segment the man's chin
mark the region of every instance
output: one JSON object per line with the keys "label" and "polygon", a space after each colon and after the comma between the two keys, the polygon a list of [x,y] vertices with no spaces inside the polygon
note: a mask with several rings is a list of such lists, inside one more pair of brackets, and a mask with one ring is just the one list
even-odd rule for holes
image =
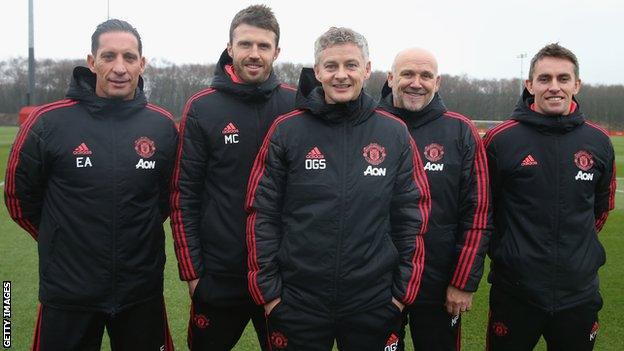
{"label": "man's chin", "polygon": [[243,73],[240,78],[246,83],[251,84],[255,84],[260,83],[264,81],[268,78],[268,75],[266,75],[262,72],[254,72],[252,73],[248,72]]}
{"label": "man's chin", "polygon": [[115,92],[111,92],[108,96],[109,99],[118,100],[131,100],[134,96],[133,92],[123,91],[113,91]]}
{"label": "man's chin", "polygon": [[424,105],[420,104],[404,104],[403,108],[406,110],[413,112],[418,112],[424,109]]}

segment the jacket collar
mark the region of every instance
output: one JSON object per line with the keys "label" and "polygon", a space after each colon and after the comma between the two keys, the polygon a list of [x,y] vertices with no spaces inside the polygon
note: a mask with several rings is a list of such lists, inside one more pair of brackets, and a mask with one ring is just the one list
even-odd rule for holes
{"label": "jacket collar", "polygon": [[379,104],[379,107],[399,117],[412,127],[417,128],[441,117],[447,110],[438,92],[435,94],[431,102],[420,111],[411,111],[406,109],[394,107],[393,98],[391,89],[386,81],[382,89],[382,97]]}
{"label": "jacket collar", "polygon": [[144,83],[142,77],[139,77],[138,85],[135,91],[135,95],[132,100],[112,99],[104,98],[97,96],[95,92],[96,84],[96,75],[86,67],[79,66],[74,68],[70,85],[66,97],[70,99],[76,100],[88,110],[92,115],[103,115],[114,114],[119,116],[132,114],[144,108],[147,102],[143,89]]}
{"label": "jacket collar", "polygon": [[327,121],[337,123],[348,121],[354,125],[361,123],[368,119],[373,114],[375,106],[374,100],[362,90],[357,99],[346,103],[330,104],[326,103],[325,98],[325,94],[320,83],[316,79],[312,68],[303,68],[299,79],[299,83],[296,98],[296,107],[300,109],[307,110],[312,114]]}
{"label": "jacket collar", "polygon": [[526,88],[525,88],[521,97],[512,113],[511,119],[530,126],[541,132],[551,134],[565,134],[584,123],[584,116],[580,109],[578,101],[573,96],[573,101],[576,105],[576,109],[567,115],[561,115],[555,116],[545,115],[535,111],[531,107],[534,102],[534,96],[530,94]]}

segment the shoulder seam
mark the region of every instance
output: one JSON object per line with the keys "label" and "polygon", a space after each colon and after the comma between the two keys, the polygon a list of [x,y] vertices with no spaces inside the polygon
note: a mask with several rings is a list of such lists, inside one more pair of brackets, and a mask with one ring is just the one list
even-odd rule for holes
{"label": "shoulder seam", "polygon": [[374,111],[377,113],[378,113],[385,117],[396,120],[396,121],[400,122],[400,124],[406,127],[407,127],[407,124],[399,117],[385,110],[378,108],[377,107]]}
{"label": "shoulder seam", "polygon": [[468,117],[456,112],[451,111],[447,111],[443,113],[443,116],[448,117],[454,118],[459,120],[471,126],[475,125],[474,124],[474,122]]}
{"label": "shoulder seam", "polygon": [[147,103],[146,107],[154,111],[159,113],[170,120],[175,123],[175,121],[172,114],[170,112],[163,108],[157,105],[151,103]]}
{"label": "shoulder seam", "polygon": [[288,90],[295,91],[296,93],[297,89],[294,86],[284,83],[282,83],[281,82],[280,87]]}
{"label": "shoulder seam", "polygon": [[479,133],[473,121],[469,118],[459,113],[451,111],[446,111],[443,115],[444,117],[451,118],[461,121],[463,123],[469,128],[475,139],[480,139],[479,137]]}
{"label": "shoulder seam", "polygon": [[519,124],[520,123],[514,120],[508,120],[504,122],[493,128],[488,131],[484,137],[484,144],[486,148],[488,147],[494,137],[500,133]]}
{"label": "shoulder seam", "polygon": [[595,129],[596,129],[604,134],[608,137],[609,137],[609,134],[607,130],[599,125],[593,122],[586,120],[585,119],[585,123],[591,127],[592,127]]}
{"label": "shoulder seam", "polygon": [[208,95],[217,91],[218,90],[212,87],[209,87],[199,91],[193,95],[188,99],[188,103],[190,103],[194,101],[203,96]]}

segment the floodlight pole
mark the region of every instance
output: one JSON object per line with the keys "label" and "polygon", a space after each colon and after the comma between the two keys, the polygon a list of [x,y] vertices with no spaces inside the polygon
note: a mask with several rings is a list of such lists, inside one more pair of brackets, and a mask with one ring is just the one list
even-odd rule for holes
{"label": "floodlight pole", "polygon": [[521,95],[524,89],[524,80],[523,63],[524,59],[528,56],[527,55],[526,53],[522,53],[517,56],[520,60],[520,91]]}
{"label": "floodlight pole", "polygon": [[34,46],[34,35],[33,4],[33,0],[29,0],[29,41],[28,64],[28,86],[27,99],[26,104],[30,106],[35,103],[35,69]]}

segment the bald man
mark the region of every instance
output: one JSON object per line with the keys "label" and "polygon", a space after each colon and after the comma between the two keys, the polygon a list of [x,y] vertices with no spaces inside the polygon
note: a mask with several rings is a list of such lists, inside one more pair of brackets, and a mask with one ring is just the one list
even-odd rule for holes
{"label": "bald man", "polygon": [[408,310],[404,326],[409,323],[415,350],[440,351],[459,351],[461,344],[461,314],[471,309],[472,297],[477,288],[483,272],[483,264],[491,230],[491,213],[489,205],[488,178],[486,156],[481,139],[471,121],[463,115],[447,110],[438,92],[441,82],[436,58],[428,51],[418,48],[410,48],[399,53],[396,57],[383,90],[380,108],[401,118],[406,122],[422,156],[431,191],[432,207],[429,230],[425,237],[426,262],[420,289],[415,303]]}

